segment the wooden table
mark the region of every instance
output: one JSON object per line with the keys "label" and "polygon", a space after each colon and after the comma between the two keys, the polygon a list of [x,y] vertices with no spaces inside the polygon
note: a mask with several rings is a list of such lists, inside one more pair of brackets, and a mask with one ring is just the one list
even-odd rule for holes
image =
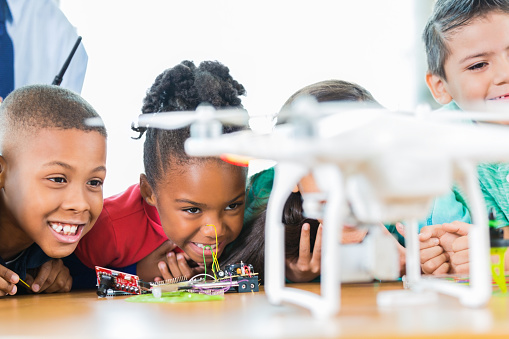
{"label": "wooden table", "polygon": [[[133,303],[125,301],[126,296],[98,298],[94,291],[81,291],[62,294],[49,294],[7,297],[0,299],[0,336],[50,338],[199,338],[203,339],[220,338],[387,338],[409,337],[414,338],[432,337],[437,338],[479,338],[492,337],[509,338],[509,297],[494,296],[487,307],[479,309],[471,309],[460,306],[458,301],[450,297],[440,296],[438,302],[419,306],[408,306],[381,308],[377,306],[376,296],[379,291],[403,288],[401,283],[384,283],[343,285],[341,309],[340,313],[332,319],[322,320],[313,318],[308,310],[292,305],[275,306],[268,303],[263,290],[257,293],[227,293],[224,300],[177,304]],[[319,284],[294,284],[293,286],[315,292],[319,292]]]}

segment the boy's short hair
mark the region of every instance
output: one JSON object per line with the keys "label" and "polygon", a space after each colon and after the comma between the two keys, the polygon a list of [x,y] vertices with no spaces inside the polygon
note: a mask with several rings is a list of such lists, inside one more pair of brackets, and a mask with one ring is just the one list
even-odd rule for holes
{"label": "boy's short hair", "polygon": [[[34,133],[41,129],[49,128],[64,129],[76,129],[84,131],[96,131],[107,138],[106,130],[102,123],[98,114],[89,103],[82,98],[79,94],[64,88],[52,85],[29,85],[17,89],[10,93],[0,105],[0,155],[4,150],[5,144],[10,140],[14,139],[21,134]],[[85,120],[91,118],[96,119],[95,123],[91,124]]]}
{"label": "boy's short hair", "polygon": [[434,7],[433,12],[426,25],[422,37],[424,41],[426,50],[428,67],[428,72],[432,74],[437,75],[446,80],[444,65],[450,53],[447,43],[447,39],[459,29],[471,23],[472,20],[483,17],[490,13],[495,11],[509,14],[509,0],[437,0]]}
{"label": "boy's short hair", "polygon": [[358,101],[376,104],[379,105],[370,92],[363,87],[355,83],[341,80],[330,79],[311,84],[300,89],[291,96],[284,104],[282,110],[288,107],[298,98],[304,96],[312,96],[318,102],[343,101],[350,101],[354,102]]}

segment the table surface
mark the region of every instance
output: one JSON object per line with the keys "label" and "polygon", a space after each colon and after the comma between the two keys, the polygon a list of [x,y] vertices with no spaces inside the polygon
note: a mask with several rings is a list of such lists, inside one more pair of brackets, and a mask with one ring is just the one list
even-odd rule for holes
{"label": "table surface", "polygon": [[[315,319],[308,310],[289,304],[278,306],[269,304],[262,287],[260,292],[240,293],[227,293],[224,300],[187,303],[135,303],[126,301],[127,296],[98,298],[95,291],[78,291],[69,293],[16,296],[0,298],[0,336],[18,337],[77,338],[190,338],[363,338],[371,337],[384,338],[406,337],[411,338],[471,338],[500,337],[509,338],[509,300],[508,296],[494,295],[486,307],[475,309],[462,307],[456,299],[446,296],[439,296],[438,301],[417,306],[379,307],[376,302],[377,294],[381,291],[402,289],[402,284],[398,282],[388,283],[346,284],[342,286],[341,310],[337,316],[327,319]],[[319,283],[306,284],[293,284],[292,286],[319,294]]]}

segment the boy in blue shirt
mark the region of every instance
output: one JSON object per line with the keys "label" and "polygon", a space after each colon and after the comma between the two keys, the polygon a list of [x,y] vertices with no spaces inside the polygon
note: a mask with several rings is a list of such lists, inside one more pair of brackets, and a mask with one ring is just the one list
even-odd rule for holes
{"label": "boy in blue shirt", "polygon": [[[426,47],[428,66],[426,81],[430,90],[437,102],[452,110],[485,110],[509,101],[509,0],[437,0],[434,10],[424,30],[423,37]],[[468,241],[467,237],[469,224],[461,222],[456,222],[423,229],[420,236],[422,266],[424,273],[468,273]],[[509,206],[508,198],[509,190],[509,164],[481,164],[478,169],[480,183],[488,208],[493,208],[502,226],[508,226]]]}
{"label": "boy in blue shirt", "polygon": [[[0,106],[0,296],[16,294],[18,279],[26,279],[33,292],[64,292],[70,290],[72,280],[67,269],[60,259],[71,254],[79,241],[92,227],[100,214],[103,204],[102,186],[106,172],[106,130],[101,124],[97,125],[98,115],[94,109],[76,93],[56,86],[44,85],[34,85],[15,89]],[[94,123],[89,125],[86,119],[92,119]]]}

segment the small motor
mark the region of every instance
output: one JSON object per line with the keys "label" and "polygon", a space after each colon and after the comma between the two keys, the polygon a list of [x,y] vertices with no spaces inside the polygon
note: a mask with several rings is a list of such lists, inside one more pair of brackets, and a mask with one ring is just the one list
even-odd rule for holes
{"label": "small motor", "polygon": [[100,297],[104,297],[107,295],[107,291],[113,287],[114,281],[113,277],[109,275],[103,274],[102,273],[99,285],[97,291],[97,295]]}

